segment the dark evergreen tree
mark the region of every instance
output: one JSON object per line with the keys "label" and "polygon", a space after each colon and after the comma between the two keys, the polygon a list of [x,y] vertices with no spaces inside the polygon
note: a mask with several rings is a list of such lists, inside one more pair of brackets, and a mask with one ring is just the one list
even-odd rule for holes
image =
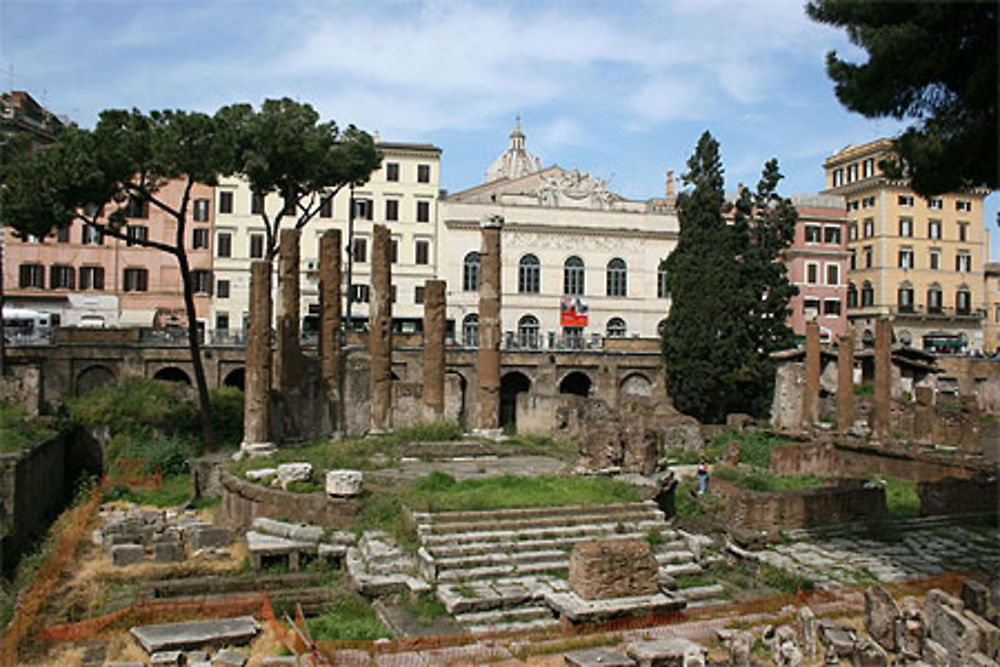
{"label": "dark evergreen tree", "polygon": [[730,225],[725,218],[724,180],[718,144],[708,131],[701,138],[682,181],[691,188],[678,196],[677,207],[681,233],[677,247],[665,261],[672,304],[662,340],[667,370],[668,389],[678,410],[706,422],[722,422],[730,412],[745,412],[760,416],[766,414],[773,390],[774,366],[768,354],[791,344],[793,335],[786,323],[788,303],[796,288],[789,283],[780,256],[792,239],[796,217],[792,203],[777,196],[775,189],[781,177],[775,160],[767,163],[756,191],[742,190]]}
{"label": "dark evergreen tree", "polygon": [[893,1],[813,0],[806,5],[807,14],[816,21],[845,28],[851,41],[869,53],[867,62],[859,65],[839,59],[834,51],[827,55],[827,72],[836,85],[836,95],[843,105],[870,118],[887,117],[912,119],[917,122],[896,139],[896,148],[903,161],[892,171],[910,176],[913,189],[926,196],[973,186],[1000,187],[998,171],[998,149],[1000,141],[997,107],[1000,96],[1000,61],[998,57],[998,3],[994,1],[964,1],[932,2],[925,0]]}

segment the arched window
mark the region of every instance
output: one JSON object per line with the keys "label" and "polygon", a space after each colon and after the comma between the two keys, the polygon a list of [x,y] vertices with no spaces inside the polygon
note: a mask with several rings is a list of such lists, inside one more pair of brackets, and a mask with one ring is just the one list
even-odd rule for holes
{"label": "arched window", "polygon": [[480,284],[480,252],[472,251],[465,256],[463,264],[463,291],[478,291]]}
{"label": "arched window", "polygon": [[528,314],[520,318],[518,322],[518,343],[521,348],[536,349],[539,347],[539,332],[540,328],[538,319],[532,315]]}
{"label": "arched window", "polygon": [[943,306],[943,298],[941,286],[935,282],[928,287],[927,294],[927,309],[928,313],[941,313]]}
{"label": "arched window", "polygon": [[967,284],[962,284],[957,288],[956,295],[956,313],[960,315],[969,315],[971,312],[971,292]]}
{"label": "arched window", "polygon": [[908,281],[904,281],[899,286],[897,293],[897,303],[900,312],[913,312],[914,308],[914,292],[912,284]]}
{"label": "arched window", "polygon": [[856,285],[852,282],[848,284],[847,299],[847,304],[848,308],[856,308],[858,305],[858,291]]}
{"label": "arched window", "polygon": [[584,280],[584,270],[585,266],[583,260],[576,256],[572,256],[565,261],[564,268],[564,295],[583,295],[585,287]]}
{"label": "arched window", "polygon": [[623,297],[627,296],[627,267],[625,261],[619,258],[615,258],[610,261],[607,266],[606,277],[606,292],[607,296],[618,297]]}
{"label": "arched window", "polygon": [[668,277],[666,266],[666,261],[662,260],[658,266],[657,275],[657,298],[669,298],[670,294],[669,290]]}
{"label": "arched window", "polygon": [[462,323],[462,344],[466,347],[478,347],[479,330],[478,315],[474,313],[464,316]]}
{"label": "arched window", "polygon": [[606,336],[610,338],[621,338],[626,336],[627,328],[625,321],[621,318],[615,317],[608,320],[606,331]]}
{"label": "arched window", "polygon": [[518,289],[519,293],[539,293],[540,289],[540,263],[537,257],[533,254],[527,254],[522,257],[519,262],[518,281]]}
{"label": "arched window", "polygon": [[866,280],[862,285],[861,296],[861,307],[874,306],[874,291],[871,282]]}

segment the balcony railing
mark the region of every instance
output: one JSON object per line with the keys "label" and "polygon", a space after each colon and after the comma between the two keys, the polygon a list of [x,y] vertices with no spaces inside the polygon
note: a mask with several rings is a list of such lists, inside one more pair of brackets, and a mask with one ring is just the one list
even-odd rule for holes
{"label": "balcony railing", "polygon": [[906,307],[897,305],[889,308],[890,313],[901,315],[909,315],[936,318],[957,318],[982,319],[986,317],[986,309],[960,309],[953,307],[927,308],[925,307]]}

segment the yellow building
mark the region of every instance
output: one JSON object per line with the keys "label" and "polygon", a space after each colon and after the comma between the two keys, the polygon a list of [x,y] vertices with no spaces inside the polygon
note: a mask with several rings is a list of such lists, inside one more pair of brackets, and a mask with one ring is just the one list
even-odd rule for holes
{"label": "yellow building", "polygon": [[848,273],[848,320],[856,335],[867,341],[872,341],[876,317],[890,316],[897,342],[940,353],[991,349],[984,337],[983,323],[986,318],[984,272],[989,250],[989,238],[984,223],[984,199],[988,192],[985,188],[924,199],[909,189],[907,180],[892,180],[885,175],[879,163],[893,157],[891,140],[881,139],[862,146],[848,146],[825,161],[826,193],[844,196],[847,208],[850,267]]}
{"label": "yellow building", "polygon": [[992,355],[1000,351],[1000,262],[991,262],[985,266],[986,316],[984,323],[984,351]]}

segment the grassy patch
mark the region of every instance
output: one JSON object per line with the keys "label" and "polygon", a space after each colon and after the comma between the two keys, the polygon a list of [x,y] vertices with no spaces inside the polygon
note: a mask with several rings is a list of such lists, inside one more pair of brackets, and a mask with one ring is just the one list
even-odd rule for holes
{"label": "grassy patch", "polygon": [[867,380],[859,384],[854,384],[854,396],[874,396],[874,380]]}
{"label": "grassy patch", "polygon": [[766,564],[761,567],[759,575],[762,582],[766,585],[787,594],[793,594],[799,590],[813,590],[815,587],[815,583],[807,577],[789,572],[783,569]]}
{"label": "grassy patch", "polygon": [[697,482],[693,480],[687,479],[679,482],[676,488],[675,495],[675,500],[676,512],[679,517],[693,517],[701,514],[701,510],[693,495],[697,492]]}
{"label": "grassy patch", "polygon": [[150,505],[158,507],[174,507],[185,504],[192,499],[193,492],[190,477],[186,475],[175,475],[164,478],[162,487],[158,489],[134,489],[122,484],[117,484],[104,492],[104,501],[110,501],[121,500],[135,503],[139,505]]}
{"label": "grassy patch", "polygon": [[425,592],[416,595],[402,595],[398,597],[397,604],[411,615],[422,625],[429,626],[439,619],[448,615],[444,604],[437,599],[433,593]]}
{"label": "grassy patch", "polygon": [[917,486],[916,482],[895,477],[888,476],[872,480],[884,484],[888,514],[891,519],[901,519],[915,517],[918,513],[920,502],[917,492]]}
{"label": "grassy patch", "polygon": [[765,492],[772,492],[814,489],[823,486],[824,480],[814,476],[786,476],[776,475],[765,470],[755,469],[749,469],[742,467],[736,468],[729,466],[718,466],[713,474],[719,479],[728,481],[743,489]]}
{"label": "grassy patch", "polygon": [[325,613],[307,621],[310,632],[314,640],[341,641],[347,640],[360,641],[368,641],[391,637],[392,633],[378,618],[369,602],[359,595],[343,587],[338,592],[336,598]]}
{"label": "grassy patch", "polygon": [[47,427],[37,419],[30,417],[24,407],[19,405],[0,402],[0,453],[16,452],[33,446],[47,440],[55,435],[55,431]]}

